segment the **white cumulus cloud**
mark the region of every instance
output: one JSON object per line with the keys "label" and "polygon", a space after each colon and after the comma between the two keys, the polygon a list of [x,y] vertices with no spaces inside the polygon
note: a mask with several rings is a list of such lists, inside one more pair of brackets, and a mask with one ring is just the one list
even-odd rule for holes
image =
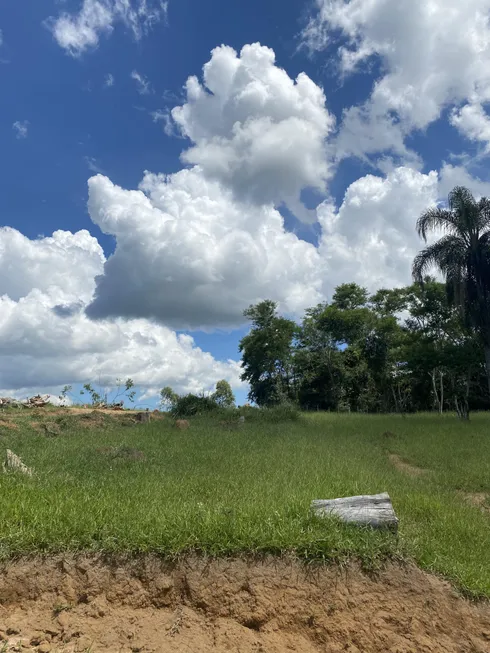
{"label": "white cumulus cloud", "polygon": [[395,287],[411,283],[411,267],[414,257],[423,245],[415,230],[415,223],[421,212],[437,202],[439,195],[437,172],[423,174],[409,167],[397,167],[385,177],[368,175],[353,182],[347,190],[341,206],[337,209],[328,202],[323,203],[317,210],[322,229],[320,252],[324,265],[327,295],[339,283],[354,281],[372,291],[382,287]]}
{"label": "white cumulus cloud", "polygon": [[123,316],[152,318],[180,329],[237,325],[243,322],[242,311],[250,304],[269,297],[279,301],[284,310],[297,312],[320,300],[321,280],[318,272],[320,261],[317,248],[286,231],[280,213],[270,205],[258,205],[235,200],[231,191],[218,182],[207,179],[198,166],[169,176],[146,174],[138,190],[126,190],[114,185],[108,178],[98,175],[89,180],[89,211],[92,219],[104,232],[115,236],[117,244],[115,252],[105,264],[103,276],[98,277],[95,299],[87,313],[93,317]]}
{"label": "white cumulus cloud", "polygon": [[469,103],[458,109],[454,109],[451,115],[451,123],[464,135],[470,140],[484,145],[484,150],[488,153],[490,150],[490,117],[481,104],[477,102],[475,103]]}
{"label": "white cumulus cloud", "polygon": [[[258,45],[246,46],[239,55],[225,45],[215,50],[204,68],[204,87],[194,77],[187,81],[187,102],[173,111],[173,119],[195,144],[183,157],[195,165],[172,175],[146,174],[137,191],[117,187],[106,176],[98,175],[89,180],[89,212],[93,221],[106,233],[115,237],[116,249],[97,278],[94,299],[86,311],[94,320],[121,317],[136,319],[147,318],[177,329],[231,327],[242,323],[244,307],[268,297],[278,302],[282,311],[296,315],[330,295],[337,284],[353,279],[373,290],[380,286],[409,283],[411,262],[422,244],[415,233],[415,223],[421,212],[440,198],[438,173],[422,174],[412,166],[398,166],[387,158],[381,163],[387,174],[380,176],[367,175],[350,185],[338,210],[327,200],[312,212],[321,229],[318,248],[286,230],[282,216],[275,205],[295,197],[299,204],[299,190],[313,183],[309,164],[320,152],[326,167],[325,138],[333,122],[326,110],[324,93],[307,78],[299,76],[296,82],[275,66],[273,52]],[[282,139],[281,157],[277,157],[276,132],[272,129],[272,145],[264,150],[269,132],[259,133],[265,120],[268,125],[289,125]],[[315,138],[296,148],[294,125],[309,125]],[[284,144],[290,142],[295,145],[290,156]],[[246,146],[241,141],[242,130],[247,133]]]}
{"label": "white cumulus cloud", "polygon": [[446,200],[451,190],[456,186],[463,186],[467,188],[478,198],[485,196],[490,198],[490,182],[482,180],[475,176],[470,174],[465,166],[445,163],[442,167],[440,172],[439,191],[440,198]]}
{"label": "white cumulus cloud", "polygon": [[[454,120],[469,137],[487,139],[488,127],[483,123],[480,103],[490,98],[490,0],[430,0],[316,0],[317,11],[302,34],[311,48],[321,49],[331,44],[338,32],[346,42],[339,49],[341,70],[345,74],[363,70],[363,66],[376,60],[380,62],[382,72],[374,84],[371,95],[364,105],[346,110],[341,131],[339,155],[371,153],[389,149],[402,157],[406,155],[403,138],[414,129],[423,129],[439,118],[445,108],[469,104],[473,106],[456,113]],[[394,135],[387,140],[383,126]],[[368,131],[372,136],[367,142],[362,134]],[[364,140],[363,144],[356,142],[358,132]]]}
{"label": "white cumulus cloud", "polygon": [[194,144],[182,154],[182,160],[186,163],[199,165],[205,175],[224,184],[233,190],[236,197],[260,204],[285,204],[299,218],[307,222],[315,220],[314,214],[306,209],[300,201],[301,190],[310,187],[324,191],[326,182],[331,174],[326,155],[325,140],[334,128],[334,119],[325,106],[325,94],[304,72],[294,80],[282,69],[275,64],[275,55],[273,50],[256,43],[244,46],[239,55],[231,47],[223,46],[213,49],[211,59],[203,67],[203,84],[194,76],[188,79],[186,85],[186,104],[172,109],[172,116],[184,135]]}
{"label": "white cumulus cloud", "polygon": [[450,168],[446,166],[440,179],[436,171],[425,175],[409,167],[397,167],[384,176],[366,175],[350,185],[339,208],[327,200],[316,209],[321,229],[318,248],[285,231],[281,216],[273,207],[239,203],[218,183],[207,180],[196,167],[170,176],[146,174],[139,191],[124,190],[100,175],[90,180],[89,209],[92,218],[104,232],[116,236],[116,251],[105,264],[103,275],[98,276],[94,302],[87,309],[89,317],[104,319],[109,317],[146,318],[180,329],[239,325],[244,307],[267,297],[279,302],[281,311],[300,316],[305,308],[329,298],[337,284],[354,280],[373,291],[380,287],[410,284],[412,260],[423,244],[415,232],[415,223],[421,212],[445,198]]}
{"label": "white cumulus cloud", "polygon": [[192,338],[184,334],[179,335],[167,327],[142,319],[136,320],[90,321],[83,310],[92,296],[96,275],[102,272],[105,259],[97,240],[83,230],[74,234],[64,231],[55,232],[52,237],[30,240],[15,230],[5,228],[0,231],[0,388],[25,391],[29,389],[55,391],[65,384],[95,382],[110,386],[118,378],[130,377],[150,394],[167,384],[182,392],[208,390],[221,378],[227,378],[235,388],[240,386],[238,363],[231,361],[220,362],[196,347]]}
{"label": "white cumulus cloud", "polygon": [[101,35],[110,34],[117,23],[121,23],[132,32],[135,39],[140,39],[156,22],[166,19],[168,3],[161,0],[84,0],[78,13],[71,14],[66,12],[61,13],[58,17],[49,19],[48,24],[58,44],[70,54],[77,57],[87,50],[97,47]]}

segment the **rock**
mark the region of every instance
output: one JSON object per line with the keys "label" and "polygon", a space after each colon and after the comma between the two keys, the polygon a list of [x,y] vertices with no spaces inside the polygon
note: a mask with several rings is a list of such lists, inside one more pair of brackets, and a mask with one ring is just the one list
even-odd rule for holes
{"label": "rock", "polygon": [[150,422],[150,415],[149,411],[145,411],[147,412],[141,412],[136,414],[135,417],[136,421],[143,423],[147,423]]}
{"label": "rock", "polygon": [[66,630],[69,625],[71,620],[69,616],[68,616],[66,612],[62,612],[58,615],[57,619],[60,626],[63,630]]}
{"label": "rock", "polygon": [[386,493],[375,495],[365,495],[327,500],[316,500],[312,501],[311,507],[313,511],[317,516],[322,517],[333,515],[338,516],[342,521],[363,526],[369,526],[377,528],[389,528],[396,531],[398,526],[398,520],[394,511],[389,495]]}
{"label": "rock", "polygon": [[51,649],[51,645],[47,641],[43,641],[38,647],[38,653],[50,653]]}

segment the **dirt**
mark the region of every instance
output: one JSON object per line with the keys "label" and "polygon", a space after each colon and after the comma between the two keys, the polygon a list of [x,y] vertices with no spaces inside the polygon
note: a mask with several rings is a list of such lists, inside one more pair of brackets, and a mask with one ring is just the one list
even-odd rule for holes
{"label": "dirt", "polygon": [[490,514],[490,509],[489,494],[482,492],[476,493],[462,492],[461,494],[464,500],[468,503],[479,508],[485,513]]}
{"label": "dirt", "polygon": [[413,465],[404,461],[401,457],[396,454],[390,454],[389,459],[398,471],[413,477],[418,477],[426,475],[428,472],[428,470]]}
{"label": "dirt", "polygon": [[412,566],[389,565],[374,577],[363,573],[358,566],[306,566],[296,561],[274,558],[258,561],[235,559],[206,560],[193,558],[171,563],[150,557],[130,560],[105,560],[95,557],[60,557],[54,558],[20,560],[6,564],[0,578],[0,651],[84,652],[241,653],[436,653],[490,653],[490,607],[488,603],[473,604],[458,596],[449,584]]}
{"label": "dirt", "polygon": [[9,420],[0,419],[0,429],[3,428],[11,430],[17,430],[18,428],[17,424],[14,423]]}

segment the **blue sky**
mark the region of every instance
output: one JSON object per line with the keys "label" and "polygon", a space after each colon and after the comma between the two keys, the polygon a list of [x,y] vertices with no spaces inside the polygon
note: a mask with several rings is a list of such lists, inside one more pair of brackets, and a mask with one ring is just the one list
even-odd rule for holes
{"label": "blue sky", "polygon": [[[181,391],[207,390],[221,377],[229,378],[242,402],[247,389],[239,383],[238,342],[247,329],[239,315],[249,303],[270,296],[285,312],[299,318],[306,306],[329,298],[336,284],[354,280],[370,288],[408,283],[410,262],[419,245],[412,225],[423,207],[442,200],[453,185],[466,184],[478,195],[488,192],[490,69],[489,0],[469,0],[463,9],[458,0],[436,0],[431,14],[422,0],[248,1],[150,0],[26,0],[0,6],[0,73],[2,100],[0,107],[0,209],[3,220],[0,244],[0,285],[3,304],[0,388],[11,392],[54,391],[66,383],[77,385],[101,377],[107,385],[119,376],[133,376],[147,401],[153,401],[158,388],[169,383]],[[199,79],[199,99],[183,86],[191,75]],[[205,63],[212,81],[202,78]],[[145,171],[170,177],[144,177]]]}

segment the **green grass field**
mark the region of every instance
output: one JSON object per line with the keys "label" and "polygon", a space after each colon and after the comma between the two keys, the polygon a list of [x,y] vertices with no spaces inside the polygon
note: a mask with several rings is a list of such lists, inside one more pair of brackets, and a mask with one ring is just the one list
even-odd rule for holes
{"label": "green grass field", "polygon": [[[66,415],[48,413],[42,418],[26,413],[7,412],[0,415],[0,458],[9,447],[36,471],[32,479],[18,474],[0,474],[0,555],[4,558],[23,554],[72,550],[146,552],[174,555],[191,550],[220,555],[242,552],[293,552],[302,557],[335,560],[357,555],[370,567],[387,557],[412,558],[424,568],[444,574],[471,596],[490,596],[490,504],[484,502],[490,495],[490,416],[479,414],[466,424],[449,415],[380,416],[323,414],[302,415],[298,421],[273,422],[249,419],[241,429],[229,430],[212,417],[193,420],[188,431],[178,431],[171,420],[153,421],[148,425],[128,426],[111,417],[100,417],[100,423],[84,429],[82,417],[66,411]],[[317,520],[309,514],[310,500],[380,492],[389,491],[400,522],[399,536],[339,524],[335,519]],[[388,454],[397,454],[404,461],[428,471],[415,477],[395,467]],[[33,425],[32,420],[48,424],[48,434]],[[478,495],[481,505],[472,505],[469,495]],[[18,425],[13,430],[5,421]]]}

